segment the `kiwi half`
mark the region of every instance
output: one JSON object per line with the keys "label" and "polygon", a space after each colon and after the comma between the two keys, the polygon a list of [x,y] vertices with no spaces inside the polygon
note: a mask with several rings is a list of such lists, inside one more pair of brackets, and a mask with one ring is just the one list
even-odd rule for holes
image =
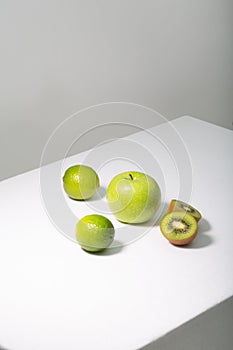
{"label": "kiwi half", "polygon": [[179,200],[174,199],[172,200],[171,201],[168,209],[168,213],[175,211],[183,211],[188,213],[192,215],[196,220],[198,222],[201,218],[202,217],[199,211],[190,205],[184,202]]}
{"label": "kiwi half", "polygon": [[166,214],[162,219],[160,223],[160,228],[162,233],[172,244],[177,245],[185,245],[191,242],[195,237],[197,235],[198,227],[196,219],[190,214],[186,212],[174,211]]}

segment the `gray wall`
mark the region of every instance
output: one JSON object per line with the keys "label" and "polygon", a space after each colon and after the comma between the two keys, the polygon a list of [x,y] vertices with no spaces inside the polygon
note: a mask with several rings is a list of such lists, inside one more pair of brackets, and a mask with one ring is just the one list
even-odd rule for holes
{"label": "gray wall", "polygon": [[[52,0],[0,0],[0,45],[1,49],[0,82],[0,155],[1,159],[0,180],[33,168],[38,167],[43,147],[50,134],[59,123],[80,108],[107,101],[129,101],[152,107],[170,119],[181,115],[188,114],[232,129],[233,95],[233,62],[232,23],[233,4],[232,0],[143,0],[106,0],[92,1],[66,0],[62,1]],[[122,128],[118,136],[126,133]],[[109,115],[109,121],[114,120],[114,116]],[[80,123],[85,124],[85,120],[80,117]],[[93,145],[84,144],[83,149]]]}

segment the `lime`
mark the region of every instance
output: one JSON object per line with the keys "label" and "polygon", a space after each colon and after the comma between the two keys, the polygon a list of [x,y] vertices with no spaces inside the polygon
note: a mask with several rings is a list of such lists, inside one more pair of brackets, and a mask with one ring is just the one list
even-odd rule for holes
{"label": "lime", "polygon": [[84,216],[77,224],[76,229],[76,236],[77,240],[83,249],[92,252],[97,252],[102,250],[108,247],[113,241],[115,232],[114,227],[110,220],[103,216],[95,214],[91,215]]}
{"label": "lime", "polygon": [[99,178],[96,172],[90,167],[83,165],[75,165],[68,168],[65,172],[63,179],[63,183],[64,189],[68,196],[74,199],[81,200],[89,199],[95,194],[99,186]]}

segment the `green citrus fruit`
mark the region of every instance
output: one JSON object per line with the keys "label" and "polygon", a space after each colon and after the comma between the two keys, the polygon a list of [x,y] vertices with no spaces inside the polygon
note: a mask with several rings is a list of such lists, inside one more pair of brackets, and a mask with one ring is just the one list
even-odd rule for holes
{"label": "green citrus fruit", "polygon": [[68,168],[65,173],[63,177],[63,183],[64,189],[68,196],[74,199],[83,200],[91,198],[96,192],[99,186],[99,178],[96,172],[90,167],[83,165],[76,165]]}
{"label": "green citrus fruit", "polygon": [[94,214],[95,215],[88,215],[84,217],[77,223],[76,228],[76,236],[77,240],[83,249],[92,252],[97,252],[102,250],[110,246],[113,241],[115,232],[114,227],[110,220],[103,216]]}

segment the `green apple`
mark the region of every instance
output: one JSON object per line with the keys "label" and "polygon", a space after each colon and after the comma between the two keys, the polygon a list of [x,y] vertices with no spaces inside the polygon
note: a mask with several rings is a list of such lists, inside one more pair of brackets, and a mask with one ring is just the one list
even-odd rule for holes
{"label": "green apple", "polygon": [[161,191],[156,181],[150,176],[140,172],[129,171],[121,173],[114,177],[107,188],[107,199],[110,209],[119,221],[126,223],[142,223],[147,221],[153,217],[159,207],[161,198]]}
{"label": "green apple", "polygon": [[65,173],[63,177],[63,183],[64,189],[68,196],[71,198],[79,200],[83,200],[91,198],[95,194],[98,189],[99,185],[99,179],[97,174],[91,167],[83,165],[75,165],[68,168]]}
{"label": "green apple", "polygon": [[77,223],[76,230],[76,236],[77,240],[83,249],[90,252],[96,252],[101,251],[106,248],[110,246],[113,241],[115,232],[114,227],[110,220],[105,217],[101,215],[94,214],[92,215],[88,215],[84,217]]}

